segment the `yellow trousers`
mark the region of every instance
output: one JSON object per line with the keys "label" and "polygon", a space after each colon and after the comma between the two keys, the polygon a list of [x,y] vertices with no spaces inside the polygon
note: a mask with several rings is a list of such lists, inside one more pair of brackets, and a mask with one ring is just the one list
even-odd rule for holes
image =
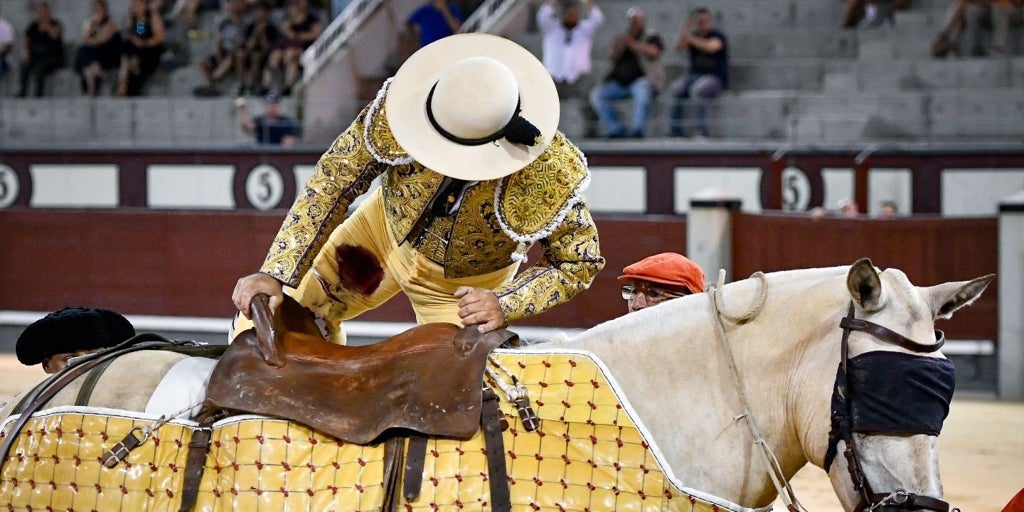
{"label": "yellow trousers", "polygon": [[[333,232],[314,260],[311,270],[307,272],[297,288],[285,288],[285,292],[324,320],[329,341],[345,345],[346,337],[342,323],[382,304],[401,291],[408,297],[415,312],[417,323],[445,322],[460,325],[458,299],[452,295],[460,285],[493,289],[510,281],[516,273],[519,263],[515,262],[500,270],[479,276],[457,279],[446,279],[442,266],[428,259],[407,243],[399,245],[394,240],[387,225],[382,194],[378,188],[358,208],[355,213]],[[342,285],[336,256],[338,248],[345,245],[360,247],[372,254],[383,269],[383,280],[369,295]],[[237,313],[229,339],[251,327],[253,322]]]}

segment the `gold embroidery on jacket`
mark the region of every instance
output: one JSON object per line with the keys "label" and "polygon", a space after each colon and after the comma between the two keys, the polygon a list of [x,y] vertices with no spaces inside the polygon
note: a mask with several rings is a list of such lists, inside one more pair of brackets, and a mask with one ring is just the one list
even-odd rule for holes
{"label": "gold embroidery on jacket", "polygon": [[[564,302],[588,286],[605,263],[599,252],[597,230],[581,196],[590,179],[582,153],[559,132],[546,151],[529,166],[500,180],[481,181],[467,188],[449,232],[445,224],[438,225],[435,234],[450,232],[446,246],[433,236],[411,241],[419,251],[445,267],[446,278],[470,277],[499,270],[513,263],[516,256],[523,256],[533,242],[541,241],[544,251],[541,261],[519,274],[513,281],[495,291],[509,322],[537,314]],[[416,162],[391,166],[380,160],[405,155],[388,129],[382,109],[372,112],[368,106],[320,159],[314,173],[286,217],[261,271],[295,287],[332,231],[344,220],[353,199],[366,192],[375,177],[383,173],[382,191],[389,231],[398,245],[404,243],[444,178]],[[364,132],[364,122],[372,123]]]}
{"label": "gold embroidery on jacket", "polygon": [[364,145],[360,134],[363,115],[360,115],[347,130],[340,135],[318,161],[314,173],[298,196],[269,250],[261,271],[292,287],[296,286],[311,266],[314,258],[333,230],[343,222],[353,200],[367,191],[372,181],[384,170],[384,166],[375,161]]}

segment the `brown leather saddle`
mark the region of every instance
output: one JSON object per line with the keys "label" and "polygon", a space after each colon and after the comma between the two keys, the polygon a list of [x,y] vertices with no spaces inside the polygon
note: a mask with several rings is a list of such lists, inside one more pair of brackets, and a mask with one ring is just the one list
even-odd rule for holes
{"label": "brown leather saddle", "polygon": [[[238,335],[221,358],[211,376],[207,394],[207,407],[255,413],[295,420],[343,440],[359,444],[371,444],[389,429],[407,429],[427,435],[468,439],[480,428],[483,376],[489,352],[500,345],[518,341],[515,334],[503,329],[480,334],[475,327],[463,328],[443,323],[421,325],[374,345],[345,346],[329,343],[320,336],[308,311],[288,297],[278,314],[272,316],[265,296],[258,296],[253,302],[251,313],[256,327]],[[304,316],[310,321],[297,324],[295,318]]]}
{"label": "brown leather saddle", "polygon": [[210,442],[210,423],[217,410],[248,412],[291,419],[343,440],[359,444],[385,443],[383,484],[385,489],[382,511],[397,510],[400,477],[404,485],[401,494],[410,502],[419,494],[428,435],[469,440],[482,427],[487,448],[492,511],[509,511],[510,502],[501,433],[503,421],[494,392],[482,388],[488,353],[500,345],[518,345],[518,335],[503,329],[480,334],[475,327],[461,328],[444,322],[421,325],[374,345],[354,347],[331,344],[321,336],[310,312],[288,296],[275,316],[271,314],[267,296],[261,294],[252,300],[251,312],[255,327],[237,335],[211,374],[199,428],[193,435],[188,458],[181,510],[190,510],[197,494],[205,454]]}

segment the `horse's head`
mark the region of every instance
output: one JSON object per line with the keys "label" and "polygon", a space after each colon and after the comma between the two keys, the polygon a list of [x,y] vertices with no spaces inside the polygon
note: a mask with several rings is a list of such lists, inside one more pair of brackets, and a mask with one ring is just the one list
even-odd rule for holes
{"label": "horse's head", "polygon": [[852,302],[849,314],[842,322],[844,330],[843,353],[832,397],[830,442],[824,465],[845,510],[863,510],[874,505],[885,505],[887,510],[945,510],[939,473],[936,437],[948,412],[954,381],[952,366],[941,353],[942,333],[934,330],[934,319],[949,317],[958,309],[973,302],[993,279],[994,274],[963,282],[951,282],[929,287],[914,287],[902,272],[891,268],[880,273],[866,258],[851,266],[846,279]]}

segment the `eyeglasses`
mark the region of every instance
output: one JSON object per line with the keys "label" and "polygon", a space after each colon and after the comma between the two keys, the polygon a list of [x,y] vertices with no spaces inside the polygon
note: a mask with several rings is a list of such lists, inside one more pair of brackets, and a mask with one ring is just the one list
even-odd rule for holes
{"label": "eyeglasses", "polygon": [[634,300],[637,294],[643,294],[645,298],[649,302],[658,302],[681,297],[691,294],[687,291],[679,290],[671,290],[652,286],[642,283],[634,285],[622,285],[622,298],[627,301]]}

